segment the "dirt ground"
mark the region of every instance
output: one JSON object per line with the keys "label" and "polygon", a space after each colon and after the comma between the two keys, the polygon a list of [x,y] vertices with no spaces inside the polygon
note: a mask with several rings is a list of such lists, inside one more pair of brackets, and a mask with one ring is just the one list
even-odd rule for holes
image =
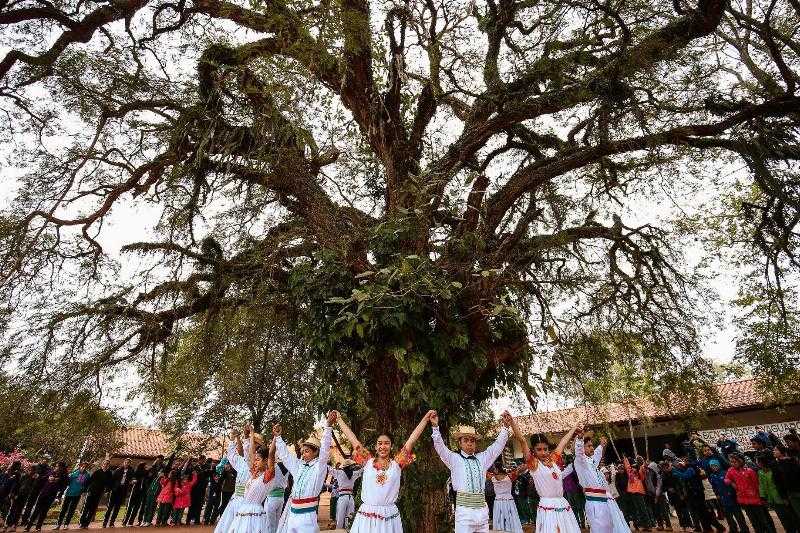
{"label": "dirt ground", "polygon": [[[178,533],[209,533],[213,532],[213,526],[178,526],[174,527],[165,527],[134,528],[136,529],[145,530],[149,532]],[[329,507],[327,501],[323,500],[321,504],[319,513],[321,530],[330,531],[335,529],[333,524],[327,519],[330,515]],[[51,512],[49,518],[45,523],[43,531],[50,531],[54,526],[55,522],[53,514],[58,515]],[[775,514],[771,513],[777,529],[777,533],[785,533],[785,532]],[[90,525],[90,529],[102,529],[102,518],[99,522],[95,522]],[[524,525],[525,533],[534,533],[533,525]],[[673,529],[677,532],[681,531],[677,524],[677,520],[673,518]],[[133,528],[123,528],[118,526],[115,528],[106,528],[110,531],[128,529],[135,529]],[[77,529],[77,525],[74,523],[70,526],[70,530]],[[21,533],[23,530],[18,528],[17,533]],[[98,512],[98,517],[102,517],[102,513]],[[753,533],[762,533],[758,532],[753,531]]]}

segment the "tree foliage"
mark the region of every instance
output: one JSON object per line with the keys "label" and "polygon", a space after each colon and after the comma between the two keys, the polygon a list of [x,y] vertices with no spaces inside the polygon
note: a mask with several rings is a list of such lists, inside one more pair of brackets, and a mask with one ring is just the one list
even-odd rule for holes
{"label": "tree foliage", "polygon": [[119,444],[115,439],[119,421],[114,415],[100,406],[93,394],[85,390],[78,390],[66,393],[62,390],[24,383],[9,374],[0,373],[0,426],[3,430],[0,434],[0,450],[7,452],[19,450],[30,460],[37,460],[46,456],[71,463],[82,457],[89,459],[99,458],[114,451]]}
{"label": "tree foliage", "polygon": [[[3,44],[10,50],[0,62],[5,136],[14,148],[12,161],[24,170],[1,222],[3,296],[14,313],[28,320],[39,342],[16,347],[25,368],[54,379],[91,380],[109,368],[131,365],[150,373],[175,352],[177,339],[191,321],[212,323],[256,302],[291,318],[306,338],[317,368],[347,368],[338,376],[389,431],[410,427],[426,405],[465,416],[498,388],[523,386],[533,398],[541,382],[529,380],[540,353],[534,347],[548,328],[564,341],[605,331],[637,339],[637,369],[683,368],[697,360],[698,287],[668,206],[674,199],[729,192],[726,166],[745,164],[743,179],[758,193],[741,215],[753,223],[746,242],[763,257],[793,260],[797,198],[792,169],[798,157],[797,34],[800,6],[796,0],[548,1],[314,0],[114,0],[102,2],[11,0],[0,3]],[[126,209],[157,213],[154,237],[126,239],[121,263],[105,247],[115,214]],[[419,523],[437,523],[426,510]]]}
{"label": "tree foliage", "polygon": [[315,372],[315,365],[309,362],[308,351],[301,338],[273,315],[255,307],[243,307],[221,313],[209,322],[200,317],[180,338],[174,352],[162,358],[158,369],[146,383],[145,393],[162,417],[159,424],[181,435],[187,428],[198,429],[206,435],[225,434],[230,427],[239,427],[249,420],[257,432],[271,432],[271,424],[281,421],[286,434],[298,439],[306,436],[311,430],[322,402],[328,399],[328,387]]}

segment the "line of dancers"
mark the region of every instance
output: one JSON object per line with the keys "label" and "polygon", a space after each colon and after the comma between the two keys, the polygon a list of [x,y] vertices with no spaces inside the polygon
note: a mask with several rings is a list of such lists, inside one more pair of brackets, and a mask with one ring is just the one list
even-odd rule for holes
{"label": "line of dancers", "polygon": [[[462,427],[454,434],[459,446],[458,452],[449,449],[440,433],[438,413],[428,411],[399,450],[394,451],[391,439],[385,434],[377,437],[374,450],[366,449],[336,410],[328,413],[321,440],[312,437],[301,443],[300,458],[291,452],[281,437],[281,426],[277,423],[272,430],[273,437],[268,447],[257,447],[253,431],[246,443],[235,433],[225,453],[237,472],[236,490],[215,529],[215,533],[315,533],[319,531],[318,521],[319,497],[330,470],[327,466],[335,423],[353,447],[353,462],[362,467],[357,473],[334,473],[344,489],[340,493],[341,515],[337,507],[337,523],[354,510],[352,488],[357,476],[362,476],[361,503],[349,531],[356,533],[402,533],[403,529],[397,502],[403,469],[414,461],[413,448],[429,423],[432,427],[434,449],[450,472],[451,483],[456,493],[455,518],[455,533],[480,533],[489,531],[489,512],[485,497],[485,482],[488,477],[494,484],[496,495],[493,516],[493,529],[517,533],[523,532],[511,494],[511,487],[516,476],[526,470],[530,471],[540,497],[535,529],[536,533],[581,533],[576,518],[563,494],[562,452],[571,439],[575,437],[575,462],[567,468],[574,468],[586,494],[586,515],[592,533],[624,533],[630,529],[614,499],[609,495],[607,481],[598,468],[606,442],[602,438],[596,449],[591,435],[576,426],[563,437],[553,451],[543,437],[536,440],[532,451],[513,417],[507,411],[501,416],[502,427],[495,441],[481,453],[477,451],[478,436],[473,428]],[[522,444],[525,464],[515,471],[507,473],[494,465],[511,435]],[[283,505],[288,473],[294,480],[287,505]]]}

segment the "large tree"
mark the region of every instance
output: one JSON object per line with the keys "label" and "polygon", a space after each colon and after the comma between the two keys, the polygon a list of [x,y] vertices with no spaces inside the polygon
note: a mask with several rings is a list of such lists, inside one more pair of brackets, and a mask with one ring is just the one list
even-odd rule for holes
{"label": "large tree", "polygon": [[[692,266],[681,255],[683,235],[674,233],[664,205],[676,197],[712,195],[728,186],[723,169],[746,162],[751,184],[763,194],[764,229],[783,228],[786,243],[793,237],[791,219],[769,217],[775,206],[797,205],[792,182],[774,168],[796,160],[799,99],[796,95],[800,4],[795,0],[677,0],[653,3],[633,0],[338,1],[136,0],[91,1],[1,0],[0,23],[6,54],[0,63],[3,133],[14,149],[10,162],[23,171],[1,224],[3,297],[38,332],[41,345],[22,344],[25,368],[50,378],[93,379],[107,368],[133,365],[146,375],[174,350],[174,341],[193,319],[207,321],[255,301],[291,318],[308,339],[309,355],[319,367],[339,369],[338,378],[363,399],[367,418],[393,432],[408,430],[429,405],[453,416],[466,416],[497,389],[523,386],[536,399],[529,379],[541,353],[534,345],[549,328],[551,339],[580,338],[581,332],[609,331],[636,339],[641,366],[667,374],[698,355]],[[432,531],[441,515],[441,489],[432,482],[420,485],[426,512],[414,514],[415,531]],[[120,262],[103,247],[112,231],[134,230]],[[129,216],[137,210],[160,217],[153,239],[139,240],[144,215]],[[422,453],[419,468],[434,467]]]}

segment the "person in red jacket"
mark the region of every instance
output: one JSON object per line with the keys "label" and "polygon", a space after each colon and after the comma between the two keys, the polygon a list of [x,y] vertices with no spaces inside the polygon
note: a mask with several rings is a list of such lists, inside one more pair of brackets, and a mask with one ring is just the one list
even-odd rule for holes
{"label": "person in red jacket", "polygon": [[752,468],[745,466],[744,458],[741,454],[735,453],[730,455],[731,468],[729,468],[725,477],[725,483],[730,485],[735,489],[737,502],[746,513],[753,527],[754,531],[766,533],[772,533],[776,531],[774,523],[766,508],[763,504],[760,496],[758,475]]}
{"label": "person in red jacket", "polygon": [[172,526],[181,525],[184,511],[187,508],[191,506],[191,491],[198,480],[198,475],[196,471],[184,471],[182,478],[175,486],[174,492],[175,496],[173,504],[172,521]]}
{"label": "person in red jacket", "polygon": [[157,526],[166,526],[173,507],[173,503],[175,498],[175,485],[180,482],[178,478],[179,472],[176,470],[172,470],[167,477],[163,472],[160,476],[159,481],[161,489],[157,497],[158,507]]}

